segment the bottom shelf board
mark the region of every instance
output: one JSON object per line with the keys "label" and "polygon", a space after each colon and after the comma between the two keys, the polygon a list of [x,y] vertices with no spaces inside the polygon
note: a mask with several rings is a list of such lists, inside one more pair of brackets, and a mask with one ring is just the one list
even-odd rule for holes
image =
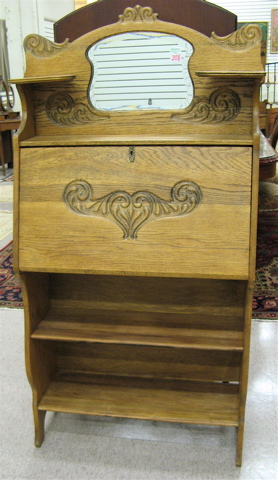
{"label": "bottom shelf board", "polygon": [[64,373],[56,376],[50,384],[39,405],[39,410],[92,415],[121,417],[173,422],[209,425],[238,426],[239,404],[238,385],[189,382],[172,380],[163,380],[129,377],[105,376],[71,373]]}

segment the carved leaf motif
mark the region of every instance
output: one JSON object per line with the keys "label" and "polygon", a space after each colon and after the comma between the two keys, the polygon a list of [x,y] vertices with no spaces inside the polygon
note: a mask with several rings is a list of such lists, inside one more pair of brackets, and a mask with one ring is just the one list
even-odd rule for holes
{"label": "carved leaf motif", "polygon": [[26,37],[24,41],[24,48],[26,52],[29,52],[35,56],[42,57],[46,57],[54,54],[65,49],[69,43],[69,39],[67,39],[62,43],[58,44],[51,41],[37,34],[31,34]]}
{"label": "carved leaf motif", "polygon": [[105,118],[109,117],[109,115],[101,116],[96,114],[89,106],[84,103],[80,101],[75,101],[69,94],[63,93],[54,93],[47,99],[45,107],[48,118],[54,123],[60,126],[64,126],[88,123],[92,121],[99,121]]}
{"label": "carved leaf motif", "polygon": [[249,24],[245,25],[238,30],[224,37],[219,37],[213,32],[211,36],[212,40],[221,46],[227,48],[234,48],[238,49],[247,48],[261,41],[262,37],[262,33],[261,28],[257,25]]}
{"label": "carved leaf motif", "polygon": [[236,92],[230,89],[218,89],[211,94],[209,98],[205,97],[195,98],[195,99],[185,113],[177,114],[173,115],[173,118],[180,120],[184,120],[188,122],[212,123],[227,122],[234,120],[240,111],[241,104],[240,99]]}
{"label": "carved leaf motif", "polygon": [[105,218],[117,224],[123,232],[123,239],[127,238],[136,239],[140,228],[147,222],[166,217],[181,216],[187,215],[200,203],[202,195],[200,189],[195,183],[183,181],[176,184],[171,191],[171,200],[167,201],[150,192],[144,191],[139,191],[131,195],[124,191],[119,191],[113,192],[99,199],[93,200],[92,198],[93,194],[91,185],[85,181],[81,180],[77,180],[70,183],[65,189],[63,199],[68,208],[76,214],[86,215],[98,218]]}
{"label": "carved leaf motif", "polygon": [[119,15],[119,22],[121,23],[138,22],[155,22],[157,19],[158,14],[154,13],[153,12],[152,8],[148,7],[142,7],[138,5],[133,8],[129,7],[125,9],[123,15]]}

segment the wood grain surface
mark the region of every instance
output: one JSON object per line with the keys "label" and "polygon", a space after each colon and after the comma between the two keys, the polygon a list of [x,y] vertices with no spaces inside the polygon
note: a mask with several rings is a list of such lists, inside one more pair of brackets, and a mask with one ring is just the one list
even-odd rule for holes
{"label": "wood grain surface", "polygon": [[[24,79],[15,79],[22,102],[22,123],[14,139],[15,164],[14,251],[14,267],[21,279],[25,313],[25,354],[27,375],[32,388],[36,446],[40,446],[44,437],[44,418],[47,410],[81,414],[103,415],[238,427],[237,450],[237,465],[241,465],[245,407],[248,379],[252,295],[255,271],[259,140],[259,86],[264,73],[261,61],[261,31],[256,25],[246,25],[241,30],[221,38],[213,33],[210,38],[189,28],[160,21],[150,9],[137,7],[119,13],[119,22],[89,32],[72,42],[54,43],[37,35],[30,35],[25,39],[26,70]],[[89,49],[96,41],[126,32],[154,32],[179,36],[194,46],[188,69],[194,88],[194,98],[188,107],[180,110],[144,110],[128,111],[98,110],[90,103],[88,90],[94,72],[87,57]]]}
{"label": "wood grain surface", "polygon": [[[135,147],[135,163],[129,161],[128,147],[116,147],[23,149],[21,163],[20,209],[20,270],[31,270],[87,272],[114,274],[136,274],[190,276],[213,276],[227,278],[248,278],[250,218],[250,203],[251,149],[246,147],[177,147]],[[185,181],[194,182],[202,192],[201,202],[188,216],[155,218],[140,227],[137,239],[123,239],[123,233],[112,217],[99,217],[79,215],[69,210],[63,199],[64,190],[73,181],[87,181],[92,187],[94,200],[116,192],[127,192],[131,195],[139,191],[147,192],[167,201],[171,201],[171,190],[178,182]]]}

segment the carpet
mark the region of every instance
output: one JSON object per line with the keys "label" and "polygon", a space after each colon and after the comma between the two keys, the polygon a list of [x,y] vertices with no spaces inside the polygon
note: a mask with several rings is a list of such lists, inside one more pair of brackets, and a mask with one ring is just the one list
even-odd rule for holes
{"label": "carpet", "polygon": [[0,183],[5,182],[12,182],[13,180],[13,173],[10,173],[4,177],[1,180],[0,178]]}
{"label": "carpet", "polygon": [[13,243],[11,242],[0,251],[0,307],[18,308],[22,308],[23,306],[22,298],[21,294],[20,281],[15,277],[12,264],[13,258]]}
{"label": "carpet", "polygon": [[254,291],[253,306],[253,318],[272,319],[278,319],[278,211],[260,211],[258,219],[257,249],[256,270],[256,279]]}

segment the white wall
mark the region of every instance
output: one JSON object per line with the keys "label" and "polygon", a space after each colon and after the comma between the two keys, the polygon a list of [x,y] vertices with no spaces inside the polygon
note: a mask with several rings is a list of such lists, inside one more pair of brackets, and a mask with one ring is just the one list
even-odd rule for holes
{"label": "white wall", "polygon": [[[0,0],[0,18],[6,21],[9,60],[10,68],[10,74],[11,78],[19,78],[23,77],[25,69],[25,57],[23,49],[23,43],[24,39],[28,34],[35,33],[45,36],[44,23],[44,17],[49,18],[54,21],[58,20],[69,13],[74,10],[74,0]],[[17,94],[16,97],[15,110],[20,111],[21,105]]]}

